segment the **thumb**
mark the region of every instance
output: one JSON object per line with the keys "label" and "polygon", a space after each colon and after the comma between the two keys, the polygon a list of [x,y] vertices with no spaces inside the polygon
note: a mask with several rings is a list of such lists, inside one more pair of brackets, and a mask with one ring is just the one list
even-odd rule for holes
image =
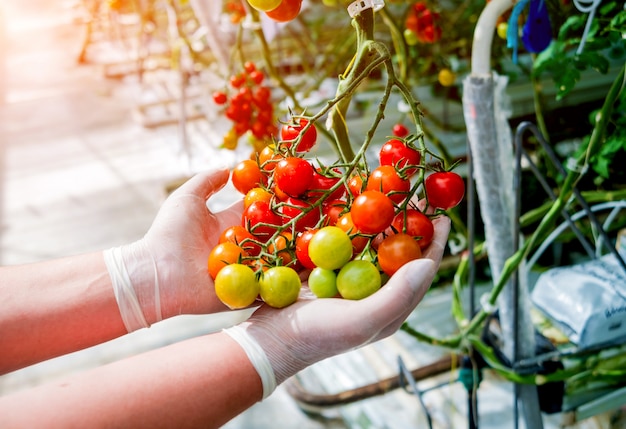
{"label": "thumb", "polygon": [[176,190],[173,194],[177,196],[187,194],[187,195],[191,194],[203,199],[206,200],[212,195],[220,190],[227,183],[229,176],[229,169],[224,167],[219,169],[196,174]]}

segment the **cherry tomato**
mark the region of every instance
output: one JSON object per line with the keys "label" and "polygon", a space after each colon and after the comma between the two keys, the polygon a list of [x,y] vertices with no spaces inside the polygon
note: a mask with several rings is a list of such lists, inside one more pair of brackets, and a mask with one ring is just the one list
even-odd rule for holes
{"label": "cherry tomato", "polygon": [[268,203],[271,201],[272,195],[269,191],[264,188],[260,187],[256,187],[251,189],[245,194],[244,199],[244,209],[250,206],[253,202],[258,201],[264,201]]}
{"label": "cherry tomato", "polygon": [[276,8],[280,5],[281,1],[282,0],[247,0],[250,5],[251,6],[257,10],[265,12],[270,11]]}
{"label": "cherry tomato", "polygon": [[416,238],[421,249],[425,249],[432,241],[434,234],[434,227],[431,219],[420,211],[418,210],[409,208],[405,211],[399,212],[394,218],[392,222],[392,226],[397,233],[405,233]]}
{"label": "cherry tomato", "polygon": [[227,100],[227,96],[224,92],[220,91],[216,91],[212,93],[213,99],[213,100],[216,104],[221,105],[222,105],[226,104]]}
{"label": "cherry tomato", "polygon": [[[334,172],[338,175],[335,176],[331,173],[323,174],[318,168],[314,173],[311,183],[307,192],[307,196],[310,200],[315,201],[324,196],[324,194],[340,181],[341,181],[341,171],[336,168]],[[341,199],[345,193],[345,186],[339,186],[338,188],[328,195],[326,197],[327,200],[332,200]]]}
{"label": "cherry tomato", "polygon": [[255,236],[267,239],[271,236],[282,223],[281,217],[272,210],[269,203],[261,201],[257,201],[252,203],[249,207],[245,209],[242,215],[242,225],[247,229]]}
{"label": "cherry tomato", "polygon": [[225,242],[219,244],[213,248],[208,257],[208,270],[211,277],[215,279],[220,270],[227,265],[240,262],[240,259],[249,255],[239,246],[230,242]]}
{"label": "cherry tomato", "polygon": [[311,208],[311,204],[308,202],[297,198],[289,197],[281,208],[281,211],[284,217],[283,222],[285,223],[307,211],[304,215],[296,221],[294,227],[296,232],[300,232],[306,229],[315,227],[321,218],[320,209],[317,207]]}
{"label": "cherry tomato", "polygon": [[[421,156],[419,151],[411,147],[401,140],[395,139],[391,139],[382,146],[379,155],[380,165],[390,165],[402,169],[408,166],[418,166],[420,163]],[[417,172],[417,168],[407,168],[406,173],[407,176],[411,176]]]}
{"label": "cherry tomato", "polygon": [[232,171],[231,178],[233,185],[240,193],[245,194],[253,188],[258,187],[267,183],[267,178],[262,172],[257,162],[249,159],[246,159],[238,163]]}
{"label": "cherry tomato", "polygon": [[387,196],[381,192],[372,190],[366,190],[354,200],[350,209],[352,220],[359,231],[361,231],[366,234],[376,234],[381,232],[390,226],[395,214],[395,210],[392,200]]}
{"label": "cherry tomato", "polygon": [[346,233],[338,227],[332,226],[328,226],[322,228],[315,233],[309,242],[308,250],[311,261],[317,266],[325,269],[334,270],[340,268],[344,265],[352,258],[353,252],[352,242]]}
{"label": "cherry tomato", "polygon": [[322,208],[322,213],[325,218],[325,225],[335,225],[340,217],[346,209],[347,202],[341,199],[337,199],[335,200],[327,200],[323,203]]}
{"label": "cherry tomato", "polygon": [[335,297],[338,293],[336,278],[336,274],[334,271],[318,267],[315,267],[308,276],[308,283],[309,289],[319,298],[328,298]]}
{"label": "cherry tomato", "polygon": [[415,238],[407,234],[401,233],[389,235],[382,241],[378,247],[378,262],[382,270],[391,277],[399,268],[409,261],[420,258],[422,255],[421,249]]}
{"label": "cherry tomato", "polygon": [[266,12],[267,16],[272,19],[279,22],[287,22],[292,20],[296,18],[300,12],[301,8],[302,0],[282,0],[281,4],[276,8],[270,11]]}
{"label": "cherry tomato", "polygon": [[295,252],[297,260],[306,268],[311,269],[315,268],[316,266],[310,258],[308,250],[310,241],[313,236],[317,231],[317,229],[308,229],[298,234],[296,238],[296,247]]}
{"label": "cherry tomato", "polygon": [[366,177],[364,173],[359,173],[354,175],[349,179],[348,184],[348,189],[352,196],[357,197],[363,190],[363,182]]}
{"label": "cherry tomato", "polygon": [[403,201],[407,196],[410,190],[411,185],[410,180],[400,177],[394,166],[388,165],[382,165],[372,171],[366,185],[366,190],[372,190],[381,192],[388,196],[393,202],[397,204]]}
{"label": "cherry tomato", "polygon": [[249,266],[235,263],[227,266],[220,270],[215,279],[215,292],[218,298],[231,309],[239,309],[247,307],[254,303],[260,291],[260,287],[253,270]]}
{"label": "cherry tomato", "polygon": [[392,132],[394,136],[402,138],[406,137],[409,133],[408,129],[404,124],[400,123],[396,123],[392,128]]}
{"label": "cherry tomato", "polygon": [[262,170],[268,172],[272,171],[275,167],[278,161],[283,158],[282,154],[278,153],[274,144],[271,144],[264,147],[259,154],[258,159],[258,163]]}
{"label": "cherry tomato", "polygon": [[268,253],[272,254],[275,258],[279,258],[282,260],[280,265],[288,265],[292,262],[294,257],[292,253],[293,252],[292,237],[292,233],[288,231],[284,231],[276,237],[268,246]]}
{"label": "cherry tomato", "polygon": [[290,267],[280,266],[268,268],[259,279],[260,291],[260,295],[264,302],[270,306],[276,308],[282,308],[292,304],[297,300],[302,285],[298,273]]}
{"label": "cherry tomato", "polygon": [[352,217],[350,212],[347,212],[339,217],[335,225],[347,233],[351,239],[352,244],[355,253],[359,253],[365,248],[368,243],[369,239],[367,236],[362,235],[352,221]]}
{"label": "cherry tomato", "polygon": [[[288,142],[292,142],[298,137],[305,126],[309,124],[309,120],[305,118],[293,118],[292,122],[283,125],[280,130],[281,141],[288,143]],[[301,137],[299,143],[297,144],[296,151],[301,152],[308,152],[316,144],[317,138],[317,130],[312,124]]]}
{"label": "cherry tomato", "polygon": [[284,192],[290,196],[297,197],[305,193],[308,189],[313,179],[314,169],[312,165],[305,159],[297,157],[286,157],[278,162],[274,170],[274,178],[278,187]]}
{"label": "cherry tomato", "polygon": [[380,289],[382,281],[378,268],[372,262],[365,260],[353,260],[344,265],[336,276],[337,288],[341,296],[346,299],[357,300],[365,298],[371,295]]}
{"label": "cherry tomato", "polygon": [[442,171],[440,172],[435,172],[427,176],[424,183],[427,198],[429,204],[434,207],[446,210],[457,206],[463,199],[465,192],[465,182],[461,176],[451,171],[446,172]]}
{"label": "cherry tomato", "polygon": [[261,246],[256,241],[255,237],[246,229],[240,225],[234,225],[224,230],[220,235],[218,240],[218,244],[230,242],[239,246],[246,251],[248,255],[254,256],[259,254],[261,250]]}
{"label": "cherry tomato", "polygon": [[451,70],[447,68],[444,68],[439,71],[438,76],[438,80],[439,82],[442,86],[447,87],[451,86],[455,83],[456,79],[456,74]]}

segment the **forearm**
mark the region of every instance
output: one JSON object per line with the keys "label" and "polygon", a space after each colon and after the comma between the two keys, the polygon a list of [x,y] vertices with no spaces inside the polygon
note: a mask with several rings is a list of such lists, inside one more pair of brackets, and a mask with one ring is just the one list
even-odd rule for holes
{"label": "forearm", "polygon": [[4,267],[0,268],[0,301],[2,305],[0,316],[0,374],[24,367],[35,363],[104,342],[126,333],[117,304],[101,251],[88,254],[26,265]]}
{"label": "forearm", "polygon": [[199,427],[205,428],[219,427],[261,399],[262,395],[261,381],[256,371],[239,345],[223,332],[188,340],[126,359],[46,385],[14,394],[0,399],[0,427],[39,427],[43,421],[47,427],[114,427],[118,428]]}

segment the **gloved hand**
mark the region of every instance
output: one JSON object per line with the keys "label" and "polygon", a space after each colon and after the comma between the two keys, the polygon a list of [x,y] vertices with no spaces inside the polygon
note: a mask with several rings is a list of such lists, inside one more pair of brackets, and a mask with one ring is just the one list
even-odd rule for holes
{"label": "gloved hand", "polygon": [[284,309],[276,309],[263,304],[248,320],[225,331],[242,346],[261,377],[264,389],[264,397],[268,396],[275,387],[294,374],[316,362],[382,339],[396,332],[426,293],[439,267],[450,229],[450,220],[446,216],[434,220],[435,232],[433,241],[424,253],[423,258],[406,264],[376,293],[364,299],[356,301],[344,299],[302,299]]}
{"label": "gloved hand", "polygon": [[129,332],[179,314],[191,314],[210,313],[228,310],[215,295],[213,283],[207,271],[207,259],[211,250],[217,243],[220,233],[229,226],[240,223],[243,206],[241,201],[218,213],[211,213],[207,206],[207,199],[222,188],[229,178],[229,169],[197,174],[172,193],[163,204],[147,234],[135,243],[111,249],[104,252],[105,261],[111,277],[123,320]]}

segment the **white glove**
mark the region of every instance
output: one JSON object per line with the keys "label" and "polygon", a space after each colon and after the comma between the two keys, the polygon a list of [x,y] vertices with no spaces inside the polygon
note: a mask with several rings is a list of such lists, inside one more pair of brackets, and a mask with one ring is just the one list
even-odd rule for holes
{"label": "white glove", "polygon": [[197,314],[224,311],[228,309],[215,295],[213,282],[207,270],[207,259],[211,250],[217,243],[220,233],[229,226],[241,223],[242,201],[218,213],[211,213],[207,207],[207,199],[227,184],[229,169],[197,174],[171,194],[160,209],[151,227],[143,238],[131,244],[106,250],[104,257],[124,324],[129,332],[145,327],[164,319],[180,314]]}
{"label": "white glove", "polygon": [[248,320],[225,331],[241,345],[260,375],[264,390],[264,398],[270,395],[276,386],[301,370],[323,359],[349,351],[384,338],[396,332],[426,293],[439,267],[450,229],[450,220],[446,217],[435,220],[435,233],[433,241],[424,253],[424,258],[407,263],[376,293],[364,299],[356,301],[336,298],[328,299],[301,299],[294,304],[282,309],[276,309],[263,304]]}

